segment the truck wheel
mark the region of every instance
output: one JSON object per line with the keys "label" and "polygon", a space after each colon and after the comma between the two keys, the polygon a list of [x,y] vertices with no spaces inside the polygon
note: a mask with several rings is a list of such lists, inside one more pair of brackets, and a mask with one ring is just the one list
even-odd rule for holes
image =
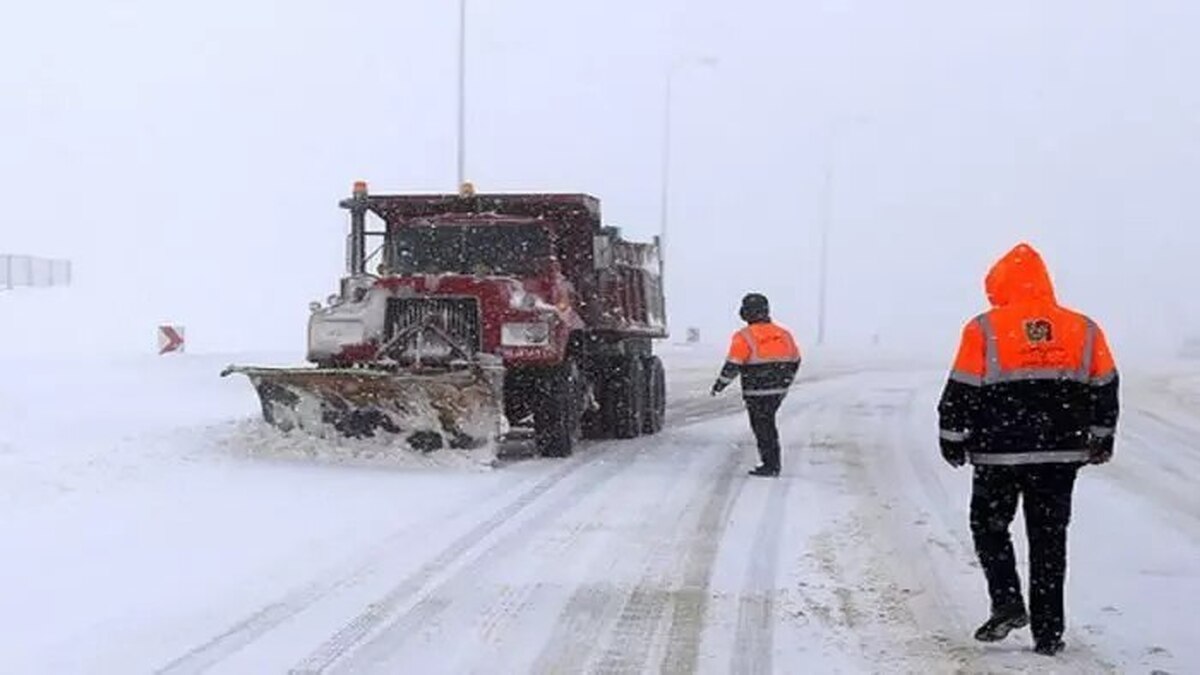
{"label": "truck wheel", "polygon": [[581,436],[582,408],[581,401],[582,382],[578,366],[571,360],[562,366],[547,371],[537,386],[537,399],[534,410],[534,421],[535,441],[539,455],[547,457],[566,457],[571,455],[575,444]]}
{"label": "truck wheel", "polygon": [[646,414],[646,373],[642,359],[636,355],[620,360],[620,372],[613,374],[613,386],[610,390],[613,396],[614,434],[617,438],[625,439],[637,437],[642,431]]}
{"label": "truck wheel", "polygon": [[646,408],[642,430],[644,434],[655,434],[661,431],[665,425],[665,409],[666,399],[665,370],[661,361],[658,357],[650,357],[645,360],[646,368],[645,389],[646,387]]}
{"label": "truck wheel", "polygon": [[666,420],[667,396],[667,385],[665,369],[660,359],[656,357],[657,367],[658,413],[659,424],[656,431],[661,431],[665,428]]}

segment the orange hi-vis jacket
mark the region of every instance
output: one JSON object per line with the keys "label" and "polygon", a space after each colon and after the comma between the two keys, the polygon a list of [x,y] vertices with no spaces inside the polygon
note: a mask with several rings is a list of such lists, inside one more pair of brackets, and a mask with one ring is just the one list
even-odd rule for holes
{"label": "orange hi-vis jacket", "polygon": [[1059,306],[1043,259],[1033,248],[1023,243],[1009,252],[990,270],[985,287],[993,308],[968,323],[939,406],[941,443],[965,450],[973,464],[1014,465],[1088,461],[1090,447],[1111,447],[1119,413],[1117,369],[1103,331],[1091,318]]}
{"label": "orange hi-vis jacket", "polygon": [[742,390],[745,397],[786,395],[794,380],[801,362],[801,353],[792,334],[785,328],[769,321],[752,323],[733,335],[726,362],[717,381],[716,390],[722,390],[740,375],[742,379]]}

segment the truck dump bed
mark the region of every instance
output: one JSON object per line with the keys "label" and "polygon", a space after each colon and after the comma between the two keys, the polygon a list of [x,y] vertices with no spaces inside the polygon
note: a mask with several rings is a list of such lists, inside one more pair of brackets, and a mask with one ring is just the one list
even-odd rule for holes
{"label": "truck dump bed", "polygon": [[661,251],[657,243],[637,243],[623,240],[618,229],[602,225],[599,199],[587,194],[482,194],[467,196],[438,194],[434,195],[371,195],[366,198],[368,210],[383,220],[389,229],[400,228],[428,218],[459,214],[474,217],[489,216],[543,220],[556,235],[555,255],[576,291],[576,310],[592,332],[655,338],[667,337],[662,279]]}

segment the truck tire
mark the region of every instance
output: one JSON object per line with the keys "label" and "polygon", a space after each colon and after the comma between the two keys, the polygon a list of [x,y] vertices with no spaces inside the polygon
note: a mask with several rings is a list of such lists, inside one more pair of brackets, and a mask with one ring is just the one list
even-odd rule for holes
{"label": "truck tire", "polygon": [[629,356],[619,360],[620,370],[612,375],[612,386],[609,391],[612,395],[613,409],[613,431],[616,438],[624,439],[635,438],[641,434],[646,416],[646,373],[643,360],[640,356]]}
{"label": "truck tire", "polygon": [[644,417],[642,430],[644,434],[655,434],[661,431],[665,425],[666,392],[665,377],[665,370],[661,361],[658,357],[653,356],[645,359],[646,410]]}
{"label": "truck tire", "polygon": [[534,432],[538,454],[545,457],[567,457],[571,455],[575,445],[581,436],[582,410],[581,399],[582,383],[578,366],[572,361],[568,361],[563,366],[548,370],[538,384],[534,412]]}

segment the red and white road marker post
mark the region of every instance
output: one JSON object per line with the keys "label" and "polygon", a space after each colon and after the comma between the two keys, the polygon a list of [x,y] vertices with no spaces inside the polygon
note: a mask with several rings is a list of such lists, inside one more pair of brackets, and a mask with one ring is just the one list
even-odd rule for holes
{"label": "red and white road marker post", "polygon": [[183,353],[185,344],[185,332],[183,326],[173,325],[160,325],[158,328],[158,336],[159,354],[164,355],[170,353]]}

